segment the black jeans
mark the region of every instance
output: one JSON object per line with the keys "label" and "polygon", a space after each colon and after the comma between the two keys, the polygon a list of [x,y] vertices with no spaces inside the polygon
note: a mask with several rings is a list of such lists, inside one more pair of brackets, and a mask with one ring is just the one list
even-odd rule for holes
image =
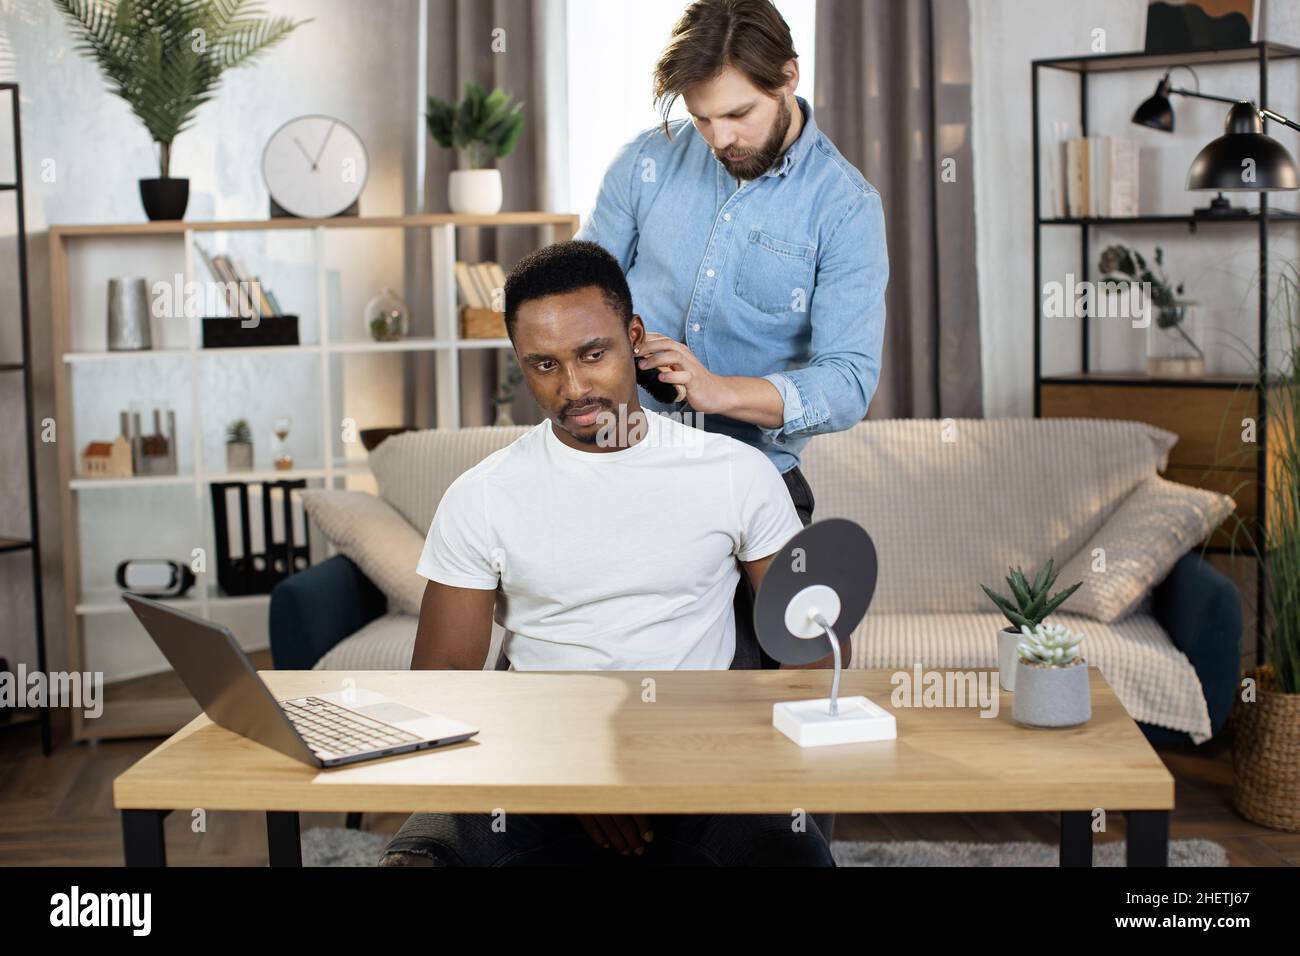
{"label": "black jeans", "polygon": [[[743,572],[734,597],[736,648],[730,669],[777,669],[781,664],[764,652],[758,642],[753,625],[753,610],[754,592],[747,575]],[[815,504],[813,492],[797,465],[782,475],[798,515],[805,527],[811,523]],[[835,815],[831,813],[810,814],[828,843],[833,839]]]}

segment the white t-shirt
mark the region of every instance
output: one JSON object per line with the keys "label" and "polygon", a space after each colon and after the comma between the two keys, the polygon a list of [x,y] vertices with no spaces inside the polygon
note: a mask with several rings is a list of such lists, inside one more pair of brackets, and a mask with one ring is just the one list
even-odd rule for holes
{"label": "white t-shirt", "polygon": [[496,617],[507,631],[504,649],[515,670],[631,670],[728,669],[736,649],[733,598],[741,570],[736,560],[753,561],[776,553],[802,526],[782,478],[767,457],[747,444],[650,412],[641,442],[612,452],[586,452],[564,445],[553,433],[549,419],[461,475],[449,487],[436,510],[417,570],[426,578],[454,587],[501,590]]}

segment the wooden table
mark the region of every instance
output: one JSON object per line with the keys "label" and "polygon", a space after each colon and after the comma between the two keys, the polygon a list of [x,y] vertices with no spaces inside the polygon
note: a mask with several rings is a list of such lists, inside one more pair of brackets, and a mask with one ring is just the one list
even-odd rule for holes
{"label": "wooden table", "polygon": [[1126,813],[1129,865],[1165,865],[1169,815],[1174,805],[1174,780],[1096,668],[1091,669],[1093,717],[1077,729],[1028,729],[1012,722],[1012,694],[1001,692],[997,717],[981,717],[978,708],[894,707],[890,670],[843,672],[842,695],[864,694],[896,716],[897,740],[801,749],[771,726],[773,702],[828,696],[830,671],[778,670],[622,672],[383,672],[263,671],[262,676],[278,699],[340,690],[346,680],[480,727],[479,735],[458,745],[325,771],[319,771],[198,717],[114,780],[114,805],[122,811],[126,864],[165,865],[163,819],[172,810],[266,811],[271,865],[301,865],[298,812],[391,812],[646,813],[846,813],[1059,811],[1062,865],[1091,865],[1093,810]]}

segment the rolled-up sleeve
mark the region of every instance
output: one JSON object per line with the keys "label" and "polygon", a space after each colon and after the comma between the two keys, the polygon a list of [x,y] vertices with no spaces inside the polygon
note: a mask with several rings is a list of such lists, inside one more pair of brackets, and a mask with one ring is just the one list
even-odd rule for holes
{"label": "rolled-up sleeve", "polygon": [[845,214],[823,246],[819,257],[813,293],[809,301],[811,344],[807,366],[762,376],[776,387],[784,402],[784,423],[780,428],[760,428],[764,441],[780,445],[791,437],[840,431],[851,427],[864,418],[879,380],[885,320],[885,295],[889,271],[884,218],[879,192],[869,188]]}

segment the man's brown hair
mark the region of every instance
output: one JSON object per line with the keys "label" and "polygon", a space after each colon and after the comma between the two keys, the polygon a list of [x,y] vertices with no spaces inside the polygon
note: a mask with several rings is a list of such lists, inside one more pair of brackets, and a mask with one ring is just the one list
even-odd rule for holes
{"label": "man's brown hair", "polygon": [[770,0],[697,0],[688,7],[674,26],[670,42],[661,55],[654,72],[654,101],[662,116],[664,132],[668,135],[668,115],[678,96],[697,83],[711,79],[728,66],[735,67],[758,88],[771,95],[787,81],[781,69],[790,59],[797,58],[788,25]]}

